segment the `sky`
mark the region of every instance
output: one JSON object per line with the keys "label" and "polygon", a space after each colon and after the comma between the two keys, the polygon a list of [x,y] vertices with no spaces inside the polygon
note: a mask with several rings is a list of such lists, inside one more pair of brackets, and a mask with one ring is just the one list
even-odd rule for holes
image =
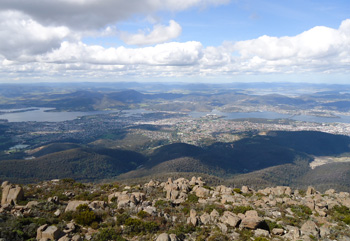
{"label": "sky", "polygon": [[110,82],[127,81],[150,82],[203,82],[207,83],[232,82],[300,82],[323,83],[350,83],[350,0],[173,0],[0,0],[0,83],[61,82]]}

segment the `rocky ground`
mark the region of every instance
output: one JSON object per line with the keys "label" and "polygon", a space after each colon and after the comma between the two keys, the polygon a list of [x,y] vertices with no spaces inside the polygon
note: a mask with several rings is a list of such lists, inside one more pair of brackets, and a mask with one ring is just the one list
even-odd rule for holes
{"label": "rocky ground", "polygon": [[233,188],[220,185],[215,187],[207,186],[201,178],[194,177],[190,180],[183,178],[161,182],[152,180],[147,183],[133,186],[118,183],[100,184],[86,184],[78,183],[71,179],[54,180],[40,183],[21,186],[3,182],[0,212],[0,241],[25,240],[57,240],[62,241],[77,240],[155,240],[159,241],[192,240],[325,240],[350,240],[350,194],[345,192],[337,192],[331,189],[322,194],[311,187],[306,190],[293,190],[288,187],[274,187],[261,190],[253,190],[246,186],[239,188]]}

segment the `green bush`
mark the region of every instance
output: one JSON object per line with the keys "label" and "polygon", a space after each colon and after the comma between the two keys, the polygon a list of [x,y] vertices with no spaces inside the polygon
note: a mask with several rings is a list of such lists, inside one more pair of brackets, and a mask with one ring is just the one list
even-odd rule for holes
{"label": "green bush", "polygon": [[258,237],[253,240],[255,241],[268,241],[270,240],[263,237]]}
{"label": "green bush", "polygon": [[235,193],[242,194],[242,192],[240,188],[234,188],[233,190]]}
{"label": "green bush", "polygon": [[228,241],[230,240],[226,235],[217,233],[215,234],[214,234],[208,238],[208,241]]}
{"label": "green bush", "polygon": [[312,210],[308,207],[304,205],[293,205],[295,206],[291,206],[291,209],[293,213],[294,213],[299,217],[303,219],[307,219],[312,213]]}
{"label": "green bush", "polygon": [[94,212],[90,210],[90,209],[87,204],[82,204],[78,206],[77,209],[76,213],[74,214],[74,218],[77,223],[84,226],[92,224],[93,222],[97,220],[97,218]]}
{"label": "green bush", "polygon": [[158,200],[156,201],[154,206],[158,208],[164,208],[172,206],[170,205],[172,204],[168,201],[162,200]]}
{"label": "green bush", "polygon": [[269,230],[273,230],[275,228],[283,228],[283,226],[282,226],[279,224],[278,224],[275,222],[269,220],[265,220],[265,221],[267,224],[269,228]]}
{"label": "green bush", "polygon": [[136,234],[148,232],[146,233],[152,233],[156,232],[159,228],[159,226],[157,223],[153,222],[145,222],[138,219],[132,218],[128,218],[125,222],[125,226],[129,227],[128,228],[128,232],[131,234]]}
{"label": "green bush", "polygon": [[330,211],[330,212],[333,216],[335,220],[339,221],[343,221],[345,223],[349,225],[350,223],[350,209],[348,207],[341,205],[343,206],[335,205]]}
{"label": "green bush", "polygon": [[118,214],[117,217],[116,215],[117,219],[116,223],[118,226],[123,225],[124,225],[126,220],[130,217],[129,215],[125,213],[120,213],[122,214]]}
{"label": "green bush", "polygon": [[192,203],[197,203],[199,199],[199,197],[198,197],[194,194],[189,194],[187,200],[187,202]]}
{"label": "green bush", "polygon": [[151,216],[150,215],[150,214],[142,210],[138,212],[137,215],[139,218],[143,219]]}
{"label": "green bush", "polygon": [[249,206],[235,206],[232,210],[232,212],[236,214],[240,213],[244,214],[246,211],[253,210],[253,208]]}
{"label": "green bush", "polygon": [[224,213],[225,209],[225,207],[221,205],[213,204],[209,204],[205,206],[204,209],[205,212],[210,213],[215,209],[220,215],[220,216]]}
{"label": "green bush", "polygon": [[117,229],[113,228],[102,228],[104,229],[100,229],[98,233],[93,236],[92,240],[95,241],[106,241],[110,240],[121,241],[126,241],[126,239],[122,238],[121,235],[121,231]]}

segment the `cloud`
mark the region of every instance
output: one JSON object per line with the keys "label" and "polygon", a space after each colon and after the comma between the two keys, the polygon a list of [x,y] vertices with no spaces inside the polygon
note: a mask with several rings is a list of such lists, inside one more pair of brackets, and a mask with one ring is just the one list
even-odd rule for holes
{"label": "cloud", "polygon": [[30,56],[44,53],[60,46],[63,39],[67,38],[70,34],[70,30],[66,27],[59,27],[43,26],[29,17],[20,13],[11,11],[4,12],[0,12],[0,54],[4,55],[8,59],[12,59],[20,57]]}
{"label": "cloud", "polygon": [[195,65],[202,56],[202,45],[198,42],[193,41],[189,42],[181,43],[174,42],[157,45],[153,47],[147,47],[135,49],[122,47],[114,48],[104,48],[100,46],[91,46],[81,43],[82,42],[77,43],[63,42],[60,48],[55,50],[51,53],[38,57],[38,62],[55,63],[86,63],[98,65],[134,65],[163,66],[167,65],[172,66]]}
{"label": "cloud", "polygon": [[243,69],[261,72],[281,72],[310,71],[314,70],[319,72],[336,71],[340,69],[349,68],[350,48],[350,18],[343,21],[338,29],[321,26],[315,27],[296,36],[279,37],[262,36],[256,39],[236,42],[232,44],[232,50],[237,52],[240,57],[238,60]]}
{"label": "cloud", "polygon": [[0,3],[0,11],[5,10],[18,11],[26,14],[30,16],[35,20],[45,25],[64,26],[78,30],[89,30],[102,28],[109,24],[113,24],[120,21],[125,20],[137,14],[147,15],[156,13],[158,11],[181,11],[193,7],[204,7],[214,5],[226,4],[230,0],[144,0],[140,1],[132,0],[128,1],[114,0],[40,0],[2,0]]}
{"label": "cloud", "polygon": [[176,22],[174,20],[170,20],[169,22],[169,26],[160,25],[160,24],[155,25],[153,29],[150,33],[146,34],[142,31],[136,34],[132,34],[124,32],[121,32],[120,37],[124,42],[130,45],[148,45],[166,42],[177,37],[181,34],[182,29],[180,25]]}
{"label": "cloud", "polygon": [[[204,46],[198,41],[160,43],[153,46],[132,48],[123,46],[107,48],[99,45],[88,45],[71,36],[72,32],[65,27],[43,26],[28,16],[15,12],[1,13],[0,49],[0,72],[3,77],[13,78],[21,76],[31,76],[39,78],[73,78],[103,80],[121,77],[127,78],[136,76],[140,78],[171,77],[184,77],[188,76],[199,77],[221,76],[232,77],[236,75],[282,73],[280,74],[321,73],[350,73],[350,19],[344,20],[337,29],[321,26],[317,26],[295,36],[274,37],[265,35],[255,39],[235,42],[225,42],[220,46]],[[138,40],[134,44],[148,43],[167,40],[159,40],[159,32],[166,32],[167,39],[170,39],[168,29],[176,29],[176,21],[171,21],[168,26],[157,25],[147,34],[141,34]],[[10,33],[13,37],[13,41],[6,38]],[[11,55],[9,48],[13,48],[15,54]],[[130,39],[136,36],[129,35]]]}

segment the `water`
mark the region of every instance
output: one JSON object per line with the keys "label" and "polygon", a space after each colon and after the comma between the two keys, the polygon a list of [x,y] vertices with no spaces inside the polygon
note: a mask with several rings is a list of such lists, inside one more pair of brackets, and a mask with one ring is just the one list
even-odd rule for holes
{"label": "water", "polygon": [[16,112],[10,113],[0,114],[0,119],[6,119],[10,122],[24,122],[28,121],[45,122],[58,122],[70,120],[73,120],[79,117],[86,116],[90,115],[103,114],[109,113],[109,111],[101,111],[79,112],[46,112],[50,110],[54,110],[54,108],[28,108],[24,109],[18,109],[4,110],[0,110],[0,112],[19,111],[23,112]]}
{"label": "water", "polygon": [[[111,113],[111,111],[101,111],[79,112],[46,112],[49,110],[54,110],[54,108],[40,108],[30,107],[32,108],[20,109],[4,110],[0,110],[0,119],[6,119],[10,122],[24,122],[28,121],[47,122],[57,122],[64,121],[73,120],[79,117],[100,114],[104,114]],[[342,115],[337,118],[330,118],[313,116],[303,115],[294,116],[272,112],[267,111],[259,112],[232,112],[228,113],[224,112],[221,112],[217,110],[213,110],[212,112],[190,112],[189,114],[191,117],[198,118],[205,116],[209,114],[214,114],[219,116],[223,116],[224,119],[240,119],[251,118],[274,119],[289,119],[301,121],[323,123],[350,123],[350,116],[346,116]],[[146,113],[154,113],[154,111],[150,111],[142,109],[135,109],[131,110],[123,110],[120,115],[124,117],[136,116],[140,116]],[[16,112],[8,113],[12,111],[18,111]],[[22,110],[23,112],[17,112]]]}

